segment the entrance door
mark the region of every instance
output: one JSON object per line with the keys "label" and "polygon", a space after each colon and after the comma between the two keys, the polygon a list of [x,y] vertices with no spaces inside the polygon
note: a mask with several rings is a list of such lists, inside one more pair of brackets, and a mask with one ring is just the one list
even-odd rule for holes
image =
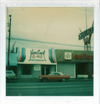
{"label": "entrance door", "polygon": [[48,67],[46,67],[46,75],[48,75],[50,70],[50,68]]}
{"label": "entrance door", "polygon": [[41,74],[44,75],[48,75],[50,72],[50,67],[48,66],[42,66],[41,70]]}
{"label": "entrance door", "polygon": [[44,75],[44,67],[42,67],[41,71],[41,75]]}
{"label": "entrance door", "polygon": [[88,75],[88,64],[86,63],[77,63],[76,66],[76,77],[77,79],[77,75]]}

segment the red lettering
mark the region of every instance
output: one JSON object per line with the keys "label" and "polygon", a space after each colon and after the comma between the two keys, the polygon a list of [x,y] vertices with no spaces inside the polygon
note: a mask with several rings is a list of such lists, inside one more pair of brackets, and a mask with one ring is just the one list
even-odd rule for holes
{"label": "red lettering", "polygon": [[90,59],[93,59],[93,56],[91,54]]}
{"label": "red lettering", "polygon": [[79,58],[79,55],[74,55],[74,58],[77,59]]}
{"label": "red lettering", "polygon": [[88,55],[85,54],[81,55],[74,55],[75,60],[76,59],[80,59],[78,58],[83,59],[93,59],[93,55]]}
{"label": "red lettering", "polygon": [[84,58],[84,53],[83,55],[83,60]]}
{"label": "red lettering", "polygon": [[89,59],[90,58],[88,54],[87,59]]}

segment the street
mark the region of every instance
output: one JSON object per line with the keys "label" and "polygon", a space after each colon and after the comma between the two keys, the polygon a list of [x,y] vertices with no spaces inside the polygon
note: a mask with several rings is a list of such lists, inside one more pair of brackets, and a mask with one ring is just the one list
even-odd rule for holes
{"label": "street", "polygon": [[64,82],[55,81],[41,82],[40,81],[36,82],[20,82],[12,81],[8,83],[6,83],[6,96],[93,96],[93,80],[80,80],[76,81],[78,80],[69,81],[71,80]]}

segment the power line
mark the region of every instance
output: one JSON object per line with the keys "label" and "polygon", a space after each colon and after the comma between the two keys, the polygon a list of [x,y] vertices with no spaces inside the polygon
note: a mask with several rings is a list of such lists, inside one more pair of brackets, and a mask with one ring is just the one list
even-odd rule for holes
{"label": "power line", "polygon": [[[65,44],[60,43],[48,42],[35,40],[24,39],[18,38],[10,38],[13,40],[23,41],[32,42],[44,43],[49,44],[62,45],[67,46],[80,47],[85,47],[83,46],[77,45]],[[8,37],[5,38],[8,39]],[[92,48],[93,48],[93,47],[92,46]]]}

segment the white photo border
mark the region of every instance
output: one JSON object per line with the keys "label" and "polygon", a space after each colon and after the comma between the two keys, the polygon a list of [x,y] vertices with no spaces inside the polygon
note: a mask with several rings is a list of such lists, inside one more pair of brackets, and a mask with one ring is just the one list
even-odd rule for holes
{"label": "white photo border", "polygon": [[[52,1],[48,0],[47,1],[45,0],[1,0],[0,13],[0,48],[0,103],[3,104],[28,104],[26,103],[33,104],[41,103],[45,104],[49,103],[49,104],[53,103],[54,104],[58,103],[67,104],[85,104],[83,103],[89,104],[87,103],[95,104],[99,104],[100,102],[100,75],[99,77],[100,71],[100,53],[99,55],[100,49],[100,20],[100,7],[99,0],[50,0]],[[5,77],[4,79],[5,74],[6,64],[5,66],[6,60],[5,62],[6,58],[5,54],[6,52],[6,30],[5,32],[6,24],[6,7],[94,7],[94,42],[94,96],[89,97],[91,96],[83,97],[78,96],[74,97],[74,96],[69,97],[71,96],[64,97],[66,96],[53,97],[55,96],[47,97],[32,97],[28,96],[22,97],[6,97],[6,90]]]}

